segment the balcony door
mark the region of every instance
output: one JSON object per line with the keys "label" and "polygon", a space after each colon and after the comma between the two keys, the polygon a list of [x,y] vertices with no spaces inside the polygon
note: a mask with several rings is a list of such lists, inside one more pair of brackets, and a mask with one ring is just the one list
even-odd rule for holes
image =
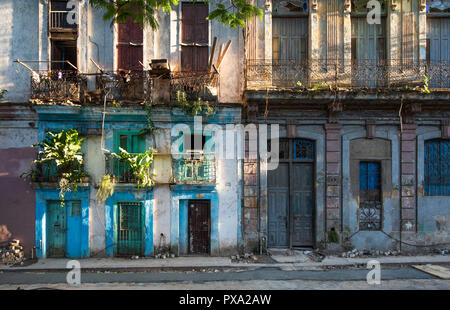
{"label": "balcony door", "polygon": [[429,83],[431,88],[450,88],[450,76],[448,68],[450,64],[450,13],[446,13],[446,17],[427,17],[428,26],[427,29],[428,30],[427,37],[427,54],[428,66],[427,75],[430,79]]}
{"label": "balcony door", "polygon": [[208,4],[201,2],[190,3],[182,2],[182,22],[181,55],[181,71],[196,72],[205,72],[208,68],[208,57],[209,49],[208,45],[209,41],[209,25],[206,19],[208,15]]}
{"label": "balcony door", "polygon": [[386,21],[385,17],[381,17],[381,24],[368,24],[366,16],[361,16],[352,16],[351,22],[352,26],[352,39],[351,43],[352,53],[352,86],[372,88],[385,86],[386,80],[385,67],[386,69]]}
{"label": "balcony door", "polygon": [[308,24],[308,17],[295,15],[283,16],[274,15],[272,21],[272,71],[273,86],[277,86],[294,87],[298,81],[306,85],[307,71],[305,66],[307,58]]}
{"label": "balcony door", "polygon": [[118,24],[118,69],[126,70],[139,71],[143,69],[142,62],[143,64],[143,31],[139,25],[133,22],[133,19],[129,19],[128,21]]}

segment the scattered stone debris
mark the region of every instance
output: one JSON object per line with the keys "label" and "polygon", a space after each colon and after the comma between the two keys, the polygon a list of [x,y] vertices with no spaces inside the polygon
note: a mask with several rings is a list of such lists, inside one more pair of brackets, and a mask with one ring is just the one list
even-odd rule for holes
{"label": "scattered stone debris", "polygon": [[23,264],[24,258],[25,260],[24,255],[23,247],[24,246],[20,245],[20,241],[16,239],[12,241],[7,243],[3,246],[0,245],[0,255],[1,263],[4,264],[8,265]]}
{"label": "scattered stone debris", "polygon": [[160,253],[155,255],[155,258],[158,259],[175,258],[175,254],[168,252],[163,252],[165,253]]}
{"label": "scattered stone debris", "polygon": [[392,250],[385,251],[375,250],[362,250],[352,249],[352,250],[345,252],[344,252],[340,255],[344,258],[366,257],[381,256],[397,256],[401,254],[401,252],[400,251]]}
{"label": "scattered stone debris", "polygon": [[242,255],[234,255],[230,257],[232,263],[253,263],[257,261],[258,259],[259,258],[252,253],[246,253]]}
{"label": "scattered stone debris", "polygon": [[435,251],[435,253],[442,255],[449,255],[449,251],[450,253],[449,249],[441,249],[437,248],[433,251]]}

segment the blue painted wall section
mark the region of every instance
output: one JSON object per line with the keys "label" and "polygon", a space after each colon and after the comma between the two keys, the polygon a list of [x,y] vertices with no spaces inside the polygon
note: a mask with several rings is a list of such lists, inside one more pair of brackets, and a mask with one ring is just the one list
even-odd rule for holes
{"label": "blue painted wall section", "polygon": [[121,202],[142,202],[145,210],[144,215],[144,256],[150,256],[154,253],[153,238],[153,190],[142,190],[138,191],[134,185],[122,185],[120,184],[116,186],[114,194],[105,201],[105,222],[106,256],[115,256],[116,243],[115,228],[117,224],[117,204]]}
{"label": "blue painted wall section", "polygon": [[[77,219],[68,217],[67,228],[67,241],[66,256],[73,258],[84,258],[89,256],[89,186],[78,186],[78,190],[76,191],[67,192],[65,196],[66,201],[78,200],[81,201],[81,218]],[[36,248],[36,254],[38,258],[47,258],[47,238],[46,231],[47,225],[47,201],[59,201],[59,190],[51,188],[36,188],[36,240],[35,244]]]}
{"label": "blue painted wall section", "polygon": [[210,234],[211,255],[219,255],[219,223],[218,194],[214,186],[208,185],[175,185],[171,187],[172,192],[171,213],[171,251],[177,255],[183,255],[188,254],[188,221],[187,202],[191,199],[201,199],[210,200],[211,206],[211,236]]}

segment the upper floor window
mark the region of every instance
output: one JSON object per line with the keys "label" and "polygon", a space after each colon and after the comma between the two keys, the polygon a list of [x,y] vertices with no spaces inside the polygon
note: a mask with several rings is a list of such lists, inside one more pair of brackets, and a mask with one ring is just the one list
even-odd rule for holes
{"label": "upper floor window", "polygon": [[208,4],[201,2],[190,3],[182,2],[182,19],[181,26],[182,30],[181,41],[181,71],[207,71],[208,67],[209,39],[209,24],[206,19],[209,11]]}
{"label": "upper floor window", "polygon": [[425,141],[425,165],[424,163],[425,171],[425,178],[424,191],[426,196],[450,196],[450,140],[438,139]]}

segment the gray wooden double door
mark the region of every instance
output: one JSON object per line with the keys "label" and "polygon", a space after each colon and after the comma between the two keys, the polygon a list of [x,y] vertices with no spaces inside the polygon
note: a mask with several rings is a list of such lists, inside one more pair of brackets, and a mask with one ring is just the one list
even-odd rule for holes
{"label": "gray wooden double door", "polygon": [[296,159],[292,149],[296,140],[289,140],[286,145],[289,146],[289,159],[280,159],[279,167],[275,170],[268,171],[268,247],[312,247],[314,244],[314,164],[313,158],[304,160]]}

